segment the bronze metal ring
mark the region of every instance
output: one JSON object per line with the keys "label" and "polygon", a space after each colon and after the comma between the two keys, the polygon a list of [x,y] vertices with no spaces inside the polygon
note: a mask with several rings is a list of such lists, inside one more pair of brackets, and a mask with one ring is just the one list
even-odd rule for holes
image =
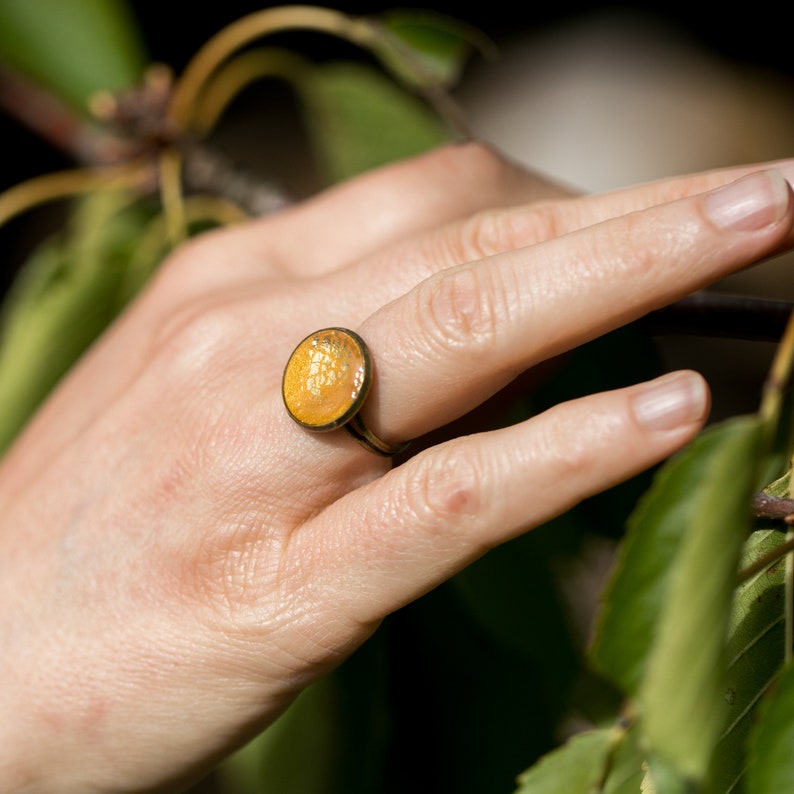
{"label": "bronze metal ring", "polygon": [[288,359],[282,381],[282,397],[288,413],[302,427],[315,432],[324,432],[343,427],[365,447],[379,455],[392,456],[404,450],[408,443],[391,444],[377,437],[364,423],[359,415],[372,383],[372,360],[366,344],[358,334],[345,328],[331,327],[314,332],[301,341]]}

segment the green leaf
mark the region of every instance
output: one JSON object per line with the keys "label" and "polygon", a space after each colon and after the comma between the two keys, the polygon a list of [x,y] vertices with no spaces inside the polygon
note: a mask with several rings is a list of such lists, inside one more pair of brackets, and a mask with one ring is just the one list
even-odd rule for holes
{"label": "green leaf", "polygon": [[431,108],[378,71],[365,65],[352,63],[330,63],[304,72],[296,85],[302,100],[307,128],[320,169],[330,184],[391,161],[425,151],[449,139],[449,133]]}
{"label": "green leaf", "polygon": [[552,751],[539,760],[535,765],[521,775],[518,780],[519,785],[514,794],[592,794],[604,778],[611,757],[624,734],[620,728],[603,728],[583,732],[575,736],[564,745]]}
{"label": "green leaf", "polygon": [[[743,440],[747,434],[757,444],[760,431],[756,420],[739,419],[738,426],[731,422],[709,428],[658,471],[650,489],[645,493],[627,522],[627,534],[622,544],[616,566],[606,591],[590,656],[595,665],[629,695],[636,695],[644,674],[648,658],[655,644],[672,574],[684,537],[701,533],[700,525],[715,525],[720,529],[726,506],[733,506],[734,500],[745,500],[740,509],[727,516],[726,535],[737,521],[748,523],[749,497],[740,485],[755,469],[743,455],[746,451],[740,443],[738,453],[733,450],[737,443],[736,434]],[[724,547],[723,538],[718,537],[715,547]]]}
{"label": "green leaf", "polygon": [[408,84],[421,88],[436,87],[451,88],[458,81],[464,65],[473,47],[484,53],[492,54],[495,48],[492,42],[483,34],[458,20],[449,18],[427,10],[397,9],[386,12],[373,20],[387,31],[389,35],[375,38],[371,47],[391,72]]}
{"label": "green leaf", "polygon": [[[777,674],[784,658],[785,630],[784,619],[785,563],[781,560],[741,584],[736,593],[730,621],[726,656],[728,660],[724,697],[727,707],[727,726],[714,751],[709,778],[710,790],[717,794],[728,791],[737,794],[743,789],[741,780],[746,764],[745,751],[748,733],[755,719],[757,705]],[[757,530],[746,542],[741,564],[742,568],[765,556],[785,540],[784,533],[773,530]]]}
{"label": "green leaf", "polygon": [[599,790],[598,794],[638,794],[646,776],[646,767],[645,760],[638,743],[638,731],[636,725],[630,725],[625,735],[613,756],[608,773],[603,786],[603,792]]}
{"label": "green leaf", "polygon": [[[724,699],[726,662],[725,647],[739,558],[750,525],[749,504],[758,477],[757,466],[764,438],[762,420],[756,417],[737,417],[712,428],[668,469],[668,479],[656,491],[658,514],[649,517],[639,531],[654,534],[666,521],[675,520],[684,526],[667,578],[664,599],[657,616],[651,616],[655,631],[636,698],[644,735],[652,752],[665,759],[678,773],[696,782],[704,780],[714,748],[725,725],[727,705]],[[687,492],[682,492],[678,477],[685,479]],[[666,495],[670,503],[667,510],[662,503]]]}
{"label": "green leaf", "polygon": [[77,108],[85,109],[87,99],[98,90],[114,91],[129,87],[140,80],[146,61],[138,30],[128,5],[120,0],[1,0],[0,5],[0,59]]}
{"label": "green leaf", "polygon": [[749,745],[749,763],[747,773],[747,794],[779,794],[794,791],[794,754],[791,749],[794,745],[794,665],[789,664],[780,675],[775,686],[769,693],[763,705],[761,718],[751,734]]}
{"label": "green leaf", "polygon": [[766,493],[777,498],[790,498],[791,490],[791,481],[792,475],[791,468],[781,476],[772,482],[763,489],[765,493]]}
{"label": "green leaf", "polygon": [[[664,759],[652,755],[646,763],[646,774],[641,783],[640,794],[699,794],[700,789],[692,781],[685,778],[676,767],[668,763]],[[726,791],[720,794],[727,794]]]}

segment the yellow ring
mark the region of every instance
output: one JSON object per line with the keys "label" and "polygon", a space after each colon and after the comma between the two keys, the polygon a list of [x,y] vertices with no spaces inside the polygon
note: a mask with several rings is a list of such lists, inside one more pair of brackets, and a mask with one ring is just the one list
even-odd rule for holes
{"label": "yellow ring", "polygon": [[390,444],[377,437],[363,422],[358,414],[369,392],[372,381],[372,360],[366,344],[358,334],[345,328],[332,327],[315,331],[301,341],[288,359],[282,381],[282,397],[288,413],[301,426],[315,432],[326,432],[343,426],[366,448],[380,455],[391,456],[405,449],[407,444]]}

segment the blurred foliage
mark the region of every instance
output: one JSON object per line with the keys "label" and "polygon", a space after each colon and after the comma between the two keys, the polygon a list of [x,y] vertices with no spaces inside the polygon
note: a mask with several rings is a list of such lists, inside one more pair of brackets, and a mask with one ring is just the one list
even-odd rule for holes
{"label": "blurred foliage", "polygon": [[[794,790],[794,678],[791,670],[790,563],[780,555],[788,531],[785,522],[758,522],[748,509],[753,493],[771,479],[770,496],[789,496],[792,424],[782,396],[788,370],[754,416],[737,417],[713,427],[665,465],[597,496],[535,531],[496,549],[438,589],[387,619],[373,638],[338,669],[307,689],[279,721],[226,762],[202,785],[222,794],[420,793],[481,794],[775,793]],[[206,142],[235,96],[254,80],[279,79],[295,93],[311,152],[327,184],[467,134],[450,93],[472,51],[488,52],[491,46],[477,31],[426,11],[396,11],[377,18],[352,18],[324,7],[288,6],[265,9],[221,30],[172,83],[149,80],[143,36],[120,0],[0,0],[0,84],[48,96],[91,129],[97,152],[121,151],[114,161],[76,159],[75,173],[34,180],[0,195],[0,222],[54,200],[68,204],[64,226],[32,249],[2,307],[0,318],[0,449],[6,449],[50,390],[144,284],[173,246],[208,227],[235,222],[251,211],[222,190],[197,207],[183,189],[181,154],[170,145],[184,136]],[[631,326],[593,341],[559,360],[541,389],[519,398],[503,421],[518,421],[565,399],[650,378],[660,370],[652,340]],[[304,54],[248,45],[285,28],[313,30],[344,38],[371,54],[381,66],[362,61],[315,63]],[[616,550],[607,592],[576,584],[593,563],[593,548]],[[594,637],[582,637],[581,621],[600,609]],[[794,342],[781,342],[777,367],[789,367]],[[37,131],[46,138],[52,132],[45,117]]]}

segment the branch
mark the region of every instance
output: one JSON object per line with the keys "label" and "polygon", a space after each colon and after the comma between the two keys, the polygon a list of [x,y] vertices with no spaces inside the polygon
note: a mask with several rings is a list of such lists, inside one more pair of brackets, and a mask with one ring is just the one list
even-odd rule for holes
{"label": "branch", "polygon": [[653,312],[638,320],[638,325],[652,335],[682,334],[777,342],[782,336],[794,307],[794,303],[780,300],[772,300],[700,291]]}
{"label": "branch", "polygon": [[782,520],[787,524],[794,525],[794,499],[775,497],[759,491],[754,497],[752,503],[752,513],[755,518],[765,519]]}

